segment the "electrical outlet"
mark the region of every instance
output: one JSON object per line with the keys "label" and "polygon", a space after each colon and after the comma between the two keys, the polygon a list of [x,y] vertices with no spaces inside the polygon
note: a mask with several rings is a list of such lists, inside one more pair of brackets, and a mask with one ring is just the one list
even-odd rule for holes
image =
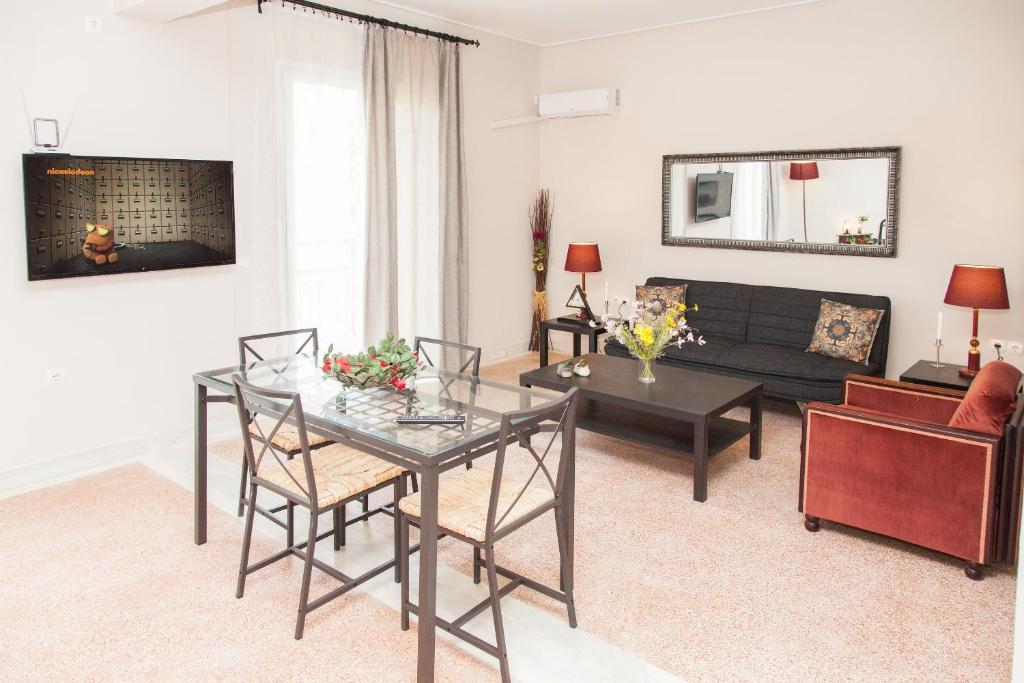
{"label": "electrical outlet", "polygon": [[62,383],[64,376],[64,369],[51,369],[46,372],[45,378],[47,383],[56,385]]}
{"label": "electrical outlet", "polygon": [[85,18],[85,31],[88,33],[100,34],[103,30],[103,24],[100,18],[91,16]]}
{"label": "electrical outlet", "polygon": [[1018,355],[1024,355],[1024,343],[1017,341],[1010,341],[1006,347],[1010,353]]}

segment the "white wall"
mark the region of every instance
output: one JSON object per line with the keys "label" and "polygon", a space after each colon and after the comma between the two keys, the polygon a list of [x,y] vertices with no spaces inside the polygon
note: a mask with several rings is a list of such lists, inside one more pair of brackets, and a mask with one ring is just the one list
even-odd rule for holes
{"label": "white wall", "polygon": [[[189,425],[190,373],[231,360],[234,329],[234,293],[232,268],[220,267],[29,283],[26,275],[21,157],[31,146],[19,89],[23,89],[32,115],[55,114],[65,122],[78,103],[66,151],[83,154],[229,159],[226,54],[223,39],[226,24],[222,15],[164,25],[110,16],[106,0],[50,0],[43,2],[6,4],[0,39],[2,63],[0,70],[0,208],[8,246],[0,257],[0,294],[6,322],[1,342],[6,384],[2,411],[8,444],[0,453],[0,472],[53,458],[185,429]],[[85,15],[102,16],[105,26],[101,36],[84,33]],[[66,380],[58,387],[43,383],[47,368],[63,368]]]}
{"label": "white wall", "polygon": [[[969,332],[968,311],[940,304],[953,263],[999,264],[1006,267],[1012,311],[982,313],[982,337],[1024,338],[1024,82],[1023,4],[1015,0],[988,0],[966,3],[955,0],[834,0],[773,11],[548,48],[542,51],[541,78],[543,92],[604,87],[620,87],[622,106],[618,116],[546,122],[540,130],[541,184],[551,189],[555,206],[553,259],[556,263],[571,239],[599,242],[605,273],[589,278],[594,299],[609,279],[613,294],[627,295],[650,274],[889,295],[893,300],[893,332],[888,370],[892,376],[932,351],[937,311],[945,308],[947,360],[965,363]],[[669,247],[660,246],[662,154],[823,148],[902,145],[899,258],[883,259]],[[551,292],[568,292],[579,278],[554,267],[549,282]]]}
{"label": "white wall", "polygon": [[[247,291],[246,265],[29,283],[26,276],[21,155],[31,145],[19,89],[23,87],[33,116],[55,114],[64,120],[78,106],[66,151],[77,154],[233,159],[243,165],[246,131],[237,131],[230,116],[232,88],[244,87],[249,66],[232,57],[232,32],[247,24],[231,13],[255,13],[255,2],[236,2],[166,25],[111,15],[109,0],[43,0],[6,4],[0,31],[0,159],[0,209],[9,244],[0,257],[0,305],[6,317],[0,352],[6,366],[1,414],[8,440],[0,455],[0,485],[13,471],[58,458],[69,467],[99,450],[123,452],[125,446],[187,437],[191,429],[192,372],[231,364],[235,354],[235,337],[267,318]],[[524,346],[529,336],[531,279],[528,242],[523,244],[526,206],[538,186],[537,130],[526,128],[494,137],[488,121],[505,116],[537,92],[539,49],[482,33],[482,47],[464,49],[466,140],[470,199],[471,339],[494,355]],[[470,31],[372,3],[352,1],[344,6],[473,37]],[[243,183],[237,191],[239,256],[248,253],[245,217],[252,199]],[[83,26],[86,15],[100,16],[105,24],[102,35],[86,34]],[[66,380],[59,387],[43,383],[48,368],[63,368]],[[235,172],[243,178],[254,171],[239,165]],[[518,306],[508,292],[522,292]]]}

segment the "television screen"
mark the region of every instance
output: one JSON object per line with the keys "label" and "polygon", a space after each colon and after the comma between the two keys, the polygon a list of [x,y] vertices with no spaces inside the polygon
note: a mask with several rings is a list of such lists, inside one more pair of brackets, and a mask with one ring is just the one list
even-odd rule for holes
{"label": "television screen", "polygon": [[733,174],[729,172],[720,172],[711,174],[696,174],[695,209],[695,222],[703,222],[731,216],[731,200],[733,180]]}
{"label": "television screen", "polygon": [[232,162],[108,157],[87,157],[45,153],[23,155],[29,280],[38,280],[235,263]]}

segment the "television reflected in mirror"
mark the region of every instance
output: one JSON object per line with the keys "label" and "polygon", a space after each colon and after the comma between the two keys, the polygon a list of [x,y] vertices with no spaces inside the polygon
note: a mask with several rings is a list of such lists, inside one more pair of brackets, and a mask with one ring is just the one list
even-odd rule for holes
{"label": "television reflected in mirror", "polygon": [[233,192],[233,166],[231,161],[78,156],[44,153],[23,155],[28,273],[29,281],[229,264],[235,263],[235,232]]}
{"label": "television reflected in mirror", "polygon": [[695,211],[694,222],[699,223],[729,217],[731,214],[733,173],[721,171],[714,173],[695,173]]}

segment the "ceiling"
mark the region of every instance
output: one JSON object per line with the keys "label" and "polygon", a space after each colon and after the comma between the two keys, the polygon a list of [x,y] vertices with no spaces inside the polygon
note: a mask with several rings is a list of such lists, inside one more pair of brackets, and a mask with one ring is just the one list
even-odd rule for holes
{"label": "ceiling", "polygon": [[705,20],[811,3],[824,0],[377,0],[383,4],[409,10],[537,45],[546,46]]}

